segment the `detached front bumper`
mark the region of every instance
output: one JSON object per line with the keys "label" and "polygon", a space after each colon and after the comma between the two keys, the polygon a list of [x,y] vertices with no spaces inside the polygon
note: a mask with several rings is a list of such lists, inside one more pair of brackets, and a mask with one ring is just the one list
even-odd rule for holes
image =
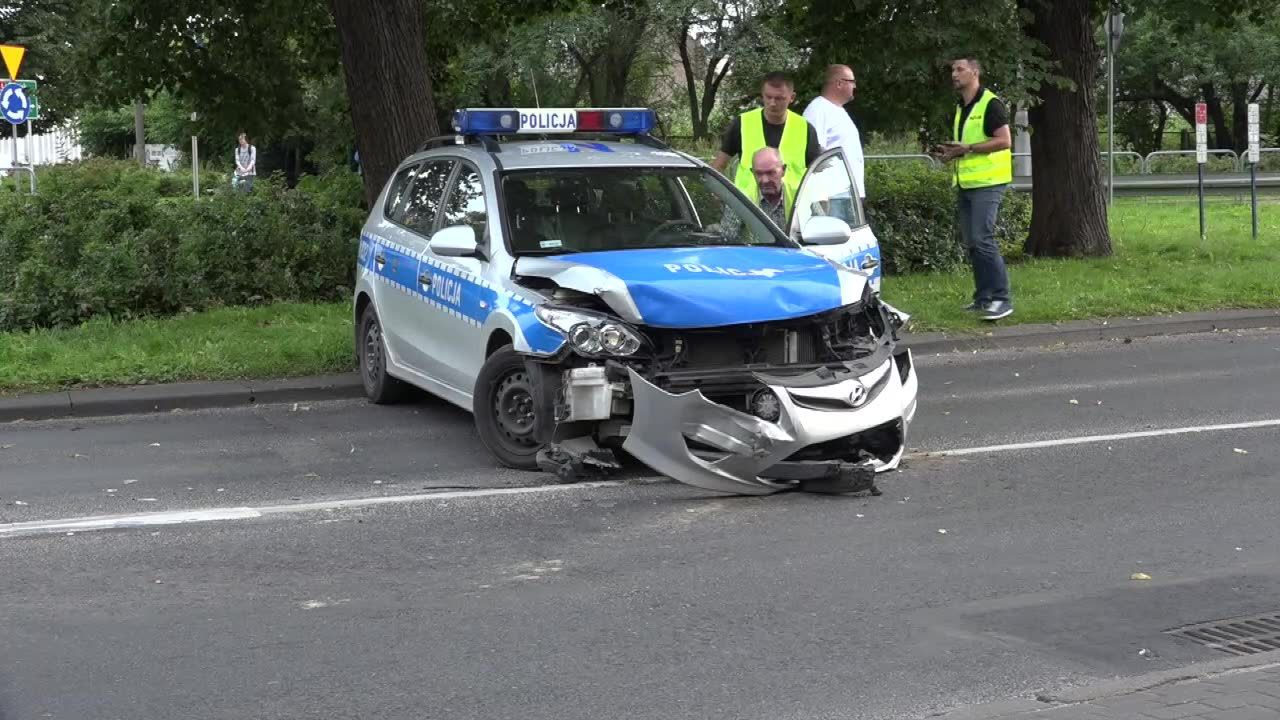
{"label": "detached front bumper", "polygon": [[[778,400],[778,418],[771,422],[711,401],[698,390],[677,394],[665,392],[628,367],[634,411],[623,449],[657,471],[684,483],[705,489],[736,494],[764,495],[796,487],[799,479],[837,469],[854,469],[866,472],[883,472],[898,467],[906,442],[907,430],[916,410],[917,378],[909,349],[895,355],[887,355],[869,371],[861,364],[851,364],[848,370],[815,372],[799,376],[755,375]],[[899,448],[889,457],[860,459],[815,457],[801,451],[896,423],[901,427]],[[806,460],[792,460],[797,454],[806,456]]]}

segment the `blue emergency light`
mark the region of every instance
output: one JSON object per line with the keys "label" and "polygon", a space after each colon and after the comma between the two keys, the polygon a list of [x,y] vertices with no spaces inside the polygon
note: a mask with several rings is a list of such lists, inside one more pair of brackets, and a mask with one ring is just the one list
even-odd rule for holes
{"label": "blue emergency light", "polygon": [[656,125],[656,112],[646,108],[581,109],[563,108],[470,108],[455,111],[453,126],[456,132],[466,135],[558,134],[599,133],[626,135],[648,134]]}

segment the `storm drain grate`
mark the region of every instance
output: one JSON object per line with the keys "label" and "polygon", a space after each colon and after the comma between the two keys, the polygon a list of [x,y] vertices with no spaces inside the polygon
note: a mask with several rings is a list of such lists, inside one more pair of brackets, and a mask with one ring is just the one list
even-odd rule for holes
{"label": "storm drain grate", "polygon": [[1165,632],[1171,636],[1192,642],[1205,647],[1233,655],[1242,656],[1280,650],[1280,612],[1276,612],[1186,626]]}

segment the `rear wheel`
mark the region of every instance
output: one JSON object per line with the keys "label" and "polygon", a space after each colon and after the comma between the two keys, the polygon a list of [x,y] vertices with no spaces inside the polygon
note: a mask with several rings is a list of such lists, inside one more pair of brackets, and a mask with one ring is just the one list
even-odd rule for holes
{"label": "rear wheel", "polygon": [[358,352],[361,377],[365,394],[373,402],[379,404],[389,404],[397,402],[404,397],[407,386],[401,381],[387,374],[387,354],[380,321],[371,303],[361,313],[358,334]]}
{"label": "rear wheel", "polygon": [[502,464],[512,468],[524,470],[538,470],[537,453],[541,446],[536,439],[535,389],[523,359],[507,344],[492,354],[481,368],[474,393],[473,410],[477,430],[483,443]]}

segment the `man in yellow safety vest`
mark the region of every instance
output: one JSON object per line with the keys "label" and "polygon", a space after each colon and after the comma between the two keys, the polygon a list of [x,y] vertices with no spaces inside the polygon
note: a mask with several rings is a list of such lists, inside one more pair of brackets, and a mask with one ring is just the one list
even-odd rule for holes
{"label": "man in yellow safety vest", "polygon": [[973,268],[975,283],[974,301],[965,309],[978,312],[983,320],[996,321],[1013,313],[1007,269],[994,234],[1001,201],[1012,180],[1012,144],[1006,107],[992,91],[982,85],[980,62],[973,58],[960,58],[951,63],[952,84],[959,96],[953,123],[953,141],[945,144],[934,153],[944,161],[955,161],[953,183],[958,189],[957,222]]}
{"label": "man in yellow safety vest", "polygon": [[722,173],[733,157],[738,156],[737,169],[734,176],[734,184],[753,200],[758,200],[757,184],[752,171],[752,159],[757,151],[765,147],[775,148],[781,154],[786,166],[783,182],[787,201],[786,214],[790,216],[790,204],[807,169],[823,152],[815,128],[801,115],[788,109],[796,97],[793,81],[784,73],[772,72],[763,78],[761,94],[763,108],[750,110],[736,117],[722,136],[721,146],[710,165]]}

